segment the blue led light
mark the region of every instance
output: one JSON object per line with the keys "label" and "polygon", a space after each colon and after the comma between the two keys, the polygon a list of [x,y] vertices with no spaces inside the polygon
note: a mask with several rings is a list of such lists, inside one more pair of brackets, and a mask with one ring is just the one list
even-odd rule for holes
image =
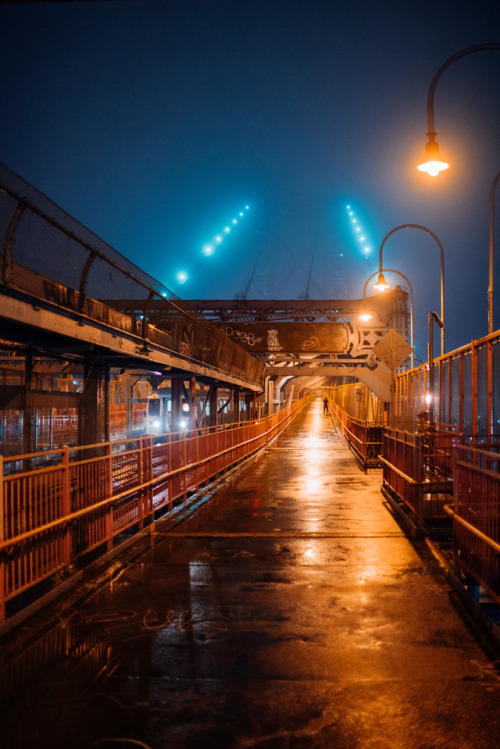
{"label": "blue led light", "polygon": [[355,213],[352,209],[350,205],[347,205],[347,209],[348,215],[350,221],[354,236],[357,240],[361,246],[361,248],[365,258],[367,258],[371,251],[370,245],[366,244],[368,239],[366,233],[361,224],[359,220],[355,217]]}

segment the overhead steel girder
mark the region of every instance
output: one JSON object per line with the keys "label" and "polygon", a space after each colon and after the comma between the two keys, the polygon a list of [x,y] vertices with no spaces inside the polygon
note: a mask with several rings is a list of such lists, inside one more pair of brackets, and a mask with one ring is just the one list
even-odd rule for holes
{"label": "overhead steel girder", "polygon": [[281,377],[293,377],[297,378],[304,377],[339,377],[353,375],[359,371],[359,366],[339,367],[324,365],[326,366],[309,367],[305,366],[283,367],[270,367],[266,368],[266,375]]}
{"label": "overhead steel girder", "polygon": [[256,392],[262,392],[262,385],[202,362],[192,360],[149,341],[146,349],[142,338],[129,332],[116,330],[104,323],[72,314],[65,310],[24,298],[20,295],[4,294],[0,292],[0,301],[1,317],[11,325],[24,327],[24,334],[30,336],[29,328],[33,329],[32,338],[49,336],[53,345],[59,348],[58,353],[77,351],[78,356],[85,351],[99,348],[112,356],[120,355],[135,361],[137,367],[147,363],[148,369],[153,362],[160,369],[175,367],[196,376],[206,377]]}

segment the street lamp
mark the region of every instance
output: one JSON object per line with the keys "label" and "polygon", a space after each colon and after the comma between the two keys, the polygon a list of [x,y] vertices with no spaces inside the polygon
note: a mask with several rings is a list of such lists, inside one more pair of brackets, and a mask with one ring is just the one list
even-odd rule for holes
{"label": "street lamp", "polygon": [[431,176],[436,177],[440,172],[449,168],[449,164],[441,159],[439,148],[439,145],[435,139],[436,133],[434,132],[428,132],[427,135],[429,139],[425,146],[424,161],[417,166],[417,170],[428,173]]}
{"label": "street lamp", "polygon": [[374,289],[375,287],[381,294],[390,288],[390,284],[387,283],[384,276],[383,272],[379,272],[377,281],[374,285]]}
{"label": "street lamp", "polygon": [[493,333],[493,313],[494,309],[493,302],[493,257],[494,235],[494,200],[495,190],[500,178],[500,172],[498,172],[491,185],[489,199],[489,271],[488,294],[488,334]]}
{"label": "street lamp", "polygon": [[[440,269],[441,277],[440,281],[441,285],[441,319],[444,323],[445,318],[444,313],[445,304],[444,301],[444,251],[441,243],[437,235],[425,226],[414,224],[405,224],[396,227],[387,233],[382,242],[379,251],[379,273],[382,273],[382,268],[383,262],[382,258],[383,254],[383,248],[386,241],[392,234],[402,229],[413,228],[421,230],[432,236],[438,246],[440,253]],[[444,336],[444,324],[441,332],[441,355],[444,355],[445,340]]]}
{"label": "street lamp", "polygon": [[[410,290],[410,338],[411,352],[410,356],[411,368],[414,369],[414,351],[413,328],[413,288],[408,278],[400,271],[393,269],[381,269],[369,276],[364,285],[363,294],[363,309],[366,310],[366,292],[367,286],[371,279],[376,275],[378,275],[377,283],[373,286],[382,292],[391,287],[386,282],[383,273],[388,272],[395,273],[404,278],[408,285]],[[361,320],[368,321],[371,317],[368,313],[364,312],[360,316]]]}
{"label": "street lamp", "polygon": [[[442,161],[439,152],[439,146],[436,140],[436,134],[434,123],[434,113],[433,109],[434,95],[437,84],[443,72],[455,62],[463,57],[475,52],[500,50],[500,43],[487,43],[470,46],[460,51],[451,57],[439,68],[431,82],[428,93],[427,100],[428,141],[426,145],[424,162],[418,165],[418,169],[427,173],[434,177],[449,166],[446,162]],[[491,187],[490,196],[489,250],[489,272],[488,295],[488,334],[493,333],[493,196],[500,174],[495,178]],[[444,323],[443,311],[440,318]],[[444,333],[442,328],[442,338]]]}
{"label": "street lamp", "polygon": [[436,140],[436,134],[434,123],[434,113],[433,106],[435,89],[440,78],[443,72],[455,62],[465,56],[478,51],[500,50],[500,43],[486,43],[468,47],[458,52],[452,56],[439,68],[431,82],[428,93],[427,100],[427,118],[428,122],[427,133],[428,141],[425,148],[425,153],[424,162],[416,167],[421,171],[426,172],[432,176],[437,176],[440,172],[450,167],[446,162],[442,161],[439,152],[439,146]]}

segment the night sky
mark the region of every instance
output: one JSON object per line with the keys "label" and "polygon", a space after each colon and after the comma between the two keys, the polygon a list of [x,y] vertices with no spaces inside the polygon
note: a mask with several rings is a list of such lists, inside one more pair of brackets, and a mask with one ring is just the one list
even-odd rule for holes
{"label": "night sky", "polygon": [[[471,45],[500,41],[500,2],[455,0],[406,2],[399,0],[171,0],[95,2],[0,2],[0,159],[124,255],[183,298],[231,298],[245,293],[248,298],[359,298],[366,278],[378,268],[378,249],[385,234],[402,223],[422,224],[439,236],[445,250],[447,351],[487,334],[488,236],[488,197],[491,184],[500,167],[500,51],[487,51],[464,57],[443,74],[435,95],[435,119],[441,151],[452,167],[435,179],[416,171],[426,142],[426,96],[432,78],[445,59]],[[417,358],[426,360],[427,312],[440,309],[438,247],[424,231],[402,229],[386,242],[383,265],[403,271],[414,289]],[[500,187],[496,199],[496,330],[500,325]],[[366,240],[357,241],[346,206],[354,211]],[[231,230],[216,248],[212,240],[228,226]],[[189,279],[180,285],[176,273],[187,271]],[[211,241],[215,252],[205,257],[203,247]]]}

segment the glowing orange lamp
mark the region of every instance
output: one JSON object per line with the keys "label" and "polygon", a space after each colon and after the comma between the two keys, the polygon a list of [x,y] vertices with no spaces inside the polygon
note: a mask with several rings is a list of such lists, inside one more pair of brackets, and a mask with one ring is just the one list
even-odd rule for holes
{"label": "glowing orange lamp", "polygon": [[419,171],[425,172],[434,177],[438,175],[440,172],[449,168],[449,164],[441,159],[439,149],[439,145],[435,139],[436,133],[430,131],[427,135],[429,139],[425,147],[425,152],[424,161],[417,167]]}
{"label": "glowing orange lamp", "polygon": [[390,284],[387,283],[384,276],[383,272],[380,272],[378,275],[377,281],[374,285],[375,290],[376,289],[380,292],[384,292],[388,290],[390,288]]}

